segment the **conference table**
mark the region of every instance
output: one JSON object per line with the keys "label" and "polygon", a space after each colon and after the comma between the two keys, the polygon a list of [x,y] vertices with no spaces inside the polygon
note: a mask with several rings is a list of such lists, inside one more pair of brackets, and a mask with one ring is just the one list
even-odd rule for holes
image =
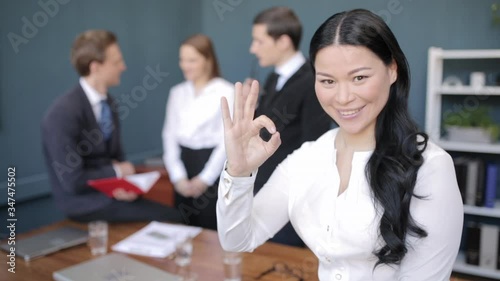
{"label": "conference table", "polygon": [[[260,280],[264,281],[273,280],[288,280],[293,281],[301,280],[290,272],[300,273],[303,280],[318,280],[317,273],[318,261],[311,251],[305,248],[292,247],[270,242],[266,242],[251,253],[243,253],[242,269],[243,281]],[[16,258],[15,274],[7,271],[7,256],[3,251],[0,260],[3,270],[0,274],[0,280],[17,281],[35,281],[53,280],[52,272],[89,260],[93,258],[87,245],[84,244],[65,249],[41,258],[26,262],[20,257]],[[190,270],[198,274],[198,281],[218,281],[224,279],[223,258],[223,251],[220,245],[216,231],[205,229],[193,239],[193,254]],[[133,223],[109,223],[108,251],[111,246],[146,226],[148,222],[137,222]],[[175,262],[172,258],[154,258],[128,254],[129,257],[172,273],[176,273],[177,269]],[[18,239],[66,225],[77,227],[86,230],[86,224],[65,220],[30,232],[21,234],[15,238]],[[272,270],[277,263],[284,265],[286,270]],[[258,279],[256,278],[266,271],[270,273]]]}

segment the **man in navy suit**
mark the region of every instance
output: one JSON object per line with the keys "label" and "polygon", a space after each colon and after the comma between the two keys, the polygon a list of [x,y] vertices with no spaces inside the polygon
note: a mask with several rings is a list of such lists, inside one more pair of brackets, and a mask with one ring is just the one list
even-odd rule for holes
{"label": "man in navy suit", "polygon": [[[276,128],[280,133],[282,143],[276,152],[259,168],[254,187],[254,192],[257,193],[267,181],[278,164],[282,162],[288,155],[301,146],[304,142],[314,140],[330,129],[332,121],[322,108],[315,94],[314,83],[315,79],[311,64],[304,56],[299,49],[302,33],[302,25],[295,13],[287,7],[273,7],[261,12],[254,18],[252,32],[252,43],[249,51],[256,56],[261,67],[274,67],[274,72],[268,76],[264,84],[255,116],[265,115],[274,121]],[[303,243],[289,222],[283,229],[270,240],[280,243],[302,247]],[[265,141],[271,136],[264,128],[261,132],[261,136]]]}
{"label": "man in navy suit", "polygon": [[134,174],[135,170],[132,164],[125,160],[120,138],[120,127],[118,115],[111,109],[115,101],[108,93],[108,88],[119,84],[121,74],[126,68],[116,37],[113,33],[103,30],[89,30],[79,35],[74,42],[71,52],[71,61],[80,76],[79,82],[72,90],[57,98],[45,114],[41,124],[43,148],[55,201],[58,206],[69,218],[79,221],[104,220],[111,221],[139,221],[146,220],[181,221],[181,217],[177,210],[142,198],[121,188],[116,189],[111,198],[87,185],[88,180],[112,177],[119,177]]}

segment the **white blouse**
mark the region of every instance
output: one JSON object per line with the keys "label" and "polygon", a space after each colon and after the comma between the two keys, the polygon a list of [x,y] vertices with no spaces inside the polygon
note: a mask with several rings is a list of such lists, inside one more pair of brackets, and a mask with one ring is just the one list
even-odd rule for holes
{"label": "white blouse", "polygon": [[290,220],[298,234],[319,259],[319,280],[364,281],[436,281],[449,280],[453,264],[457,255],[461,238],[463,219],[463,207],[451,157],[443,150],[430,141],[423,155],[424,163],[419,170],[414,192],[426,199],[413,198],[410,207],[412,217],[429,235],[421,240],[411,236],[407,236],[408,251],[399,266],[382,265],[373,270],[377,259],[373,252],[384,246],[383,239],[378,235],[380,215],[373,203],[374,199],[365,175],[365,166],[373,152],[356,152],[353,156],[351,173],[348,187],[342,194],[338,195],[340,181],[336,164],[336,151],[334,142],[338,129],[333,129],[314,142],[308,142],[285,159],[277,168],[267,183],[254,198],[252,190],[256,172],[250,177],[240,178],[232,177],[224,171],[219,184],[219,195],[217,205],[218,233],[223,248],[232,251],[251,251],[269,239]]}
{"label": "white blouse", "polygon": [[181,152],[180,145],[194,150],[198,149],[213,148],[214,149],[208,161],[199,175],[202,181],[209,185],[213,184],[219,177],[223,167],[226,157],[224,147],[224,137],[221,107],[221,97],[226,97],[231,111],[234,98],[234,85],[221,78],[214,78],[205,86],[199,94],[195,94],[195,89],[193,83],[189,81],[185,81],[173,87],[170,91],[166,108],[166,115],[162,134],[164,154],[163,159],[171,181],[175,183],[179,180],[188,176],[180,157]]}

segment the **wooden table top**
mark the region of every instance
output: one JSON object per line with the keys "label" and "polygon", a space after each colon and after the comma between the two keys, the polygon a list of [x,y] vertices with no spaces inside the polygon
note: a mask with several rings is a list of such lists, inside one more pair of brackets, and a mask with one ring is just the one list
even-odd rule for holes
{"label": "wooden table top", "polygon": [[[301,248],[286,246],[269,242],[261,246],[251,253],[244,253],[242,267],[243,281],[255,280],[263,272],[273,267],[275,262],[283,262],[291,268],[300,269],[304,280],[318,280],[317,275],[318,261],[310,250]],[[16,257],[15,273],[8,272],[7,257],[4,251],[0,258],[3,270],[0,276],[0,280],[17,281],[36,281],[52,280],[52,273],[63,268],[74,265],[92,258],[89,248],[85,245],[78,245],[26,263],[22,258]],[[211,230],[203,230],[193,241],[193,254],[191,266],[191,271],[197,273],[200,281],[204,280],[213,281],[223,280],[224,276],[222,258],[223,252],[216,232]],[[110,223],[109,228],[108,246],[113,245],[145,226],[148,222],[138,223]],[[133,258],[172,273],[176,273],[177,269],[174,261],[169,258],[153,258],[134,255],[127,255]],[[86,224],[64,221],[15,237],[18,239],[65,225],[70,225],[86,230]],[[299,279],[276,271],[259,279],[263,281],[274,280],[289,280],[293,281]]]}

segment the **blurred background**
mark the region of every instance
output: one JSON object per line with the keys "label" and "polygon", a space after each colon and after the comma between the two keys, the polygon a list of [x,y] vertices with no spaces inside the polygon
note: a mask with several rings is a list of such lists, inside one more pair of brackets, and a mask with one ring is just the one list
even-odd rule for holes
{"label": "blurred background", "polygon": [[[195,0],[109,0],[105,1],[47,0],[33,1],[19,0],[0,2],[0,167],[5,176],[0,176],[0,219],[7,217],[7,167],[16,167],[16,198],[17,233],[23,232],[63,218],[52,203],[49,183],[43,160],[40,136],[40,121],[45,111],[55,98],[64,93],[76,84],[78,78],[69,61],[70,47],[76,35],[88,29],[108,29],[117,35],[128,69],[123,73],[120,86],[110,89],[111,94],[120,102],[119,112],[122,126],[122,138],[127,158],[136,164],[162,154],[161,131],[165,113],[165,106],[170,87],[184,80],[178,65],[178,48],[182,40],[195,33],[204,33],[213,38],[223,77],[232,82],[242,81],[251,74],[254,60],[249,50],[253,17],[260,11],[271,6],[286,5],[293,9],[301,19],[304,29],[301,49],[307,56],[310,38],[318,26],[334,13],[355,8],[369,9],[383,17],[394,32],[409,61],[412,73],[412,83],[410,99],[411,113],[420,126],[424,129],[427,64],[427,51],[432,45],[446,49],[500,49],[500,24],[490,11],[494,0],[442,0],[438,1],[384,0],[363,1],[359,0],[318,0],[306,1]],[[150,74],[157,82],[154,87],[144,88],[143,81]],[[263,80],[270,69],[257,69],[255,78]]]}

